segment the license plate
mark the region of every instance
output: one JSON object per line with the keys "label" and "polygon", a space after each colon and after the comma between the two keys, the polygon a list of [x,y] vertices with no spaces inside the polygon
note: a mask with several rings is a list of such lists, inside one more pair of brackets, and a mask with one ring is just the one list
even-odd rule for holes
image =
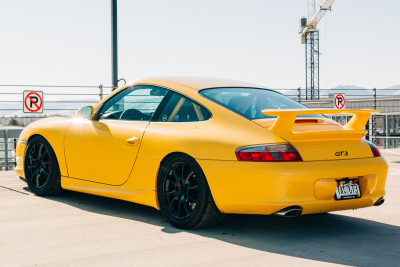
{"label": "license plate", "polygon": [[336,200],[341,200],[350,199],[361,198],[361,193],[358,179],[344,179],[342,180],[338,180],[337,183],[337,187],[335,197]]}

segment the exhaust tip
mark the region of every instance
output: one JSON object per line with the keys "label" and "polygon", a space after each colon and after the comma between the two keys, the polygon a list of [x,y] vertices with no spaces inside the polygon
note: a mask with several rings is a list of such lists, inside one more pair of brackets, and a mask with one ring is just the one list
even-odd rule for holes
{"label": "exhaust tip", "polygon": [[302,213],[302,207],[298,206],[290,206],[274,213],[276,215],[287,217],[297,217],[301,215]]}
{"label": "exhaust tip", "polygon": [[377,201],[375,202],[374,206],[378,206],[382,205],[385,201],[386,200],[382,197]]}

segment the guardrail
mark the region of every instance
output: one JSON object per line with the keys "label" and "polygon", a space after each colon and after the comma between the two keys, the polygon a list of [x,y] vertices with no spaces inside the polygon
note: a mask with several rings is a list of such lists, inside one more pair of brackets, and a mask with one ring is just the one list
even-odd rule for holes
{"label": "guardrail", "polygon": [[[81,107],[94,104],[101,100],[111,92],[113,87],[100,85],[96,86],[54,85],[0,85],[0,125],[26,126],[33,121],[44,117],[53,116],[71,116]],[[337,89],[320,89],[320,99],[316,100],[309,100],[305,99],[305,89],[273,89],[311,108],[334,108],[334,93],[344,93],[346,97],[346,108],[353,109],[376,109],[384,112],[377,115],[373,115],[366,126],[368,132],[366,139],[372,141],[381,148],[393,148],[400,147],[400,88],[377,89],[349,88],[343,88]],[[6,129],[0,129],[0,169],[9,169],[15,167],[15,150],[20,130],[8,128]],[[23,94],[24,90],[35,91],[43,91],[44,95],[44,110],[43,114],[24,114],[22,110]],[[332,116],[333,119],[343,124],[350,118],[347,116]]]}
{"label": "guardrail", "polygon": [[15,158],[15,151],[17,144],[19,136],[23,128],[6,128],[4,129],[0,129],[0,170],[8,170],[13,169],[16,163]]}

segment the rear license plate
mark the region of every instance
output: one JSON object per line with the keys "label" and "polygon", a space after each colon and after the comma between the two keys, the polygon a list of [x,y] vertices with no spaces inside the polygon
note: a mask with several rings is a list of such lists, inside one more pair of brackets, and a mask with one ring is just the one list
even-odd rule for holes
{"label": "rear license plate", "polygon": [[337,183],[337,187],[335,197],[336,200],[341,200],[350,199],[361,198],[361,193],[358,179],[344,179],[342,180],[338,180]]}

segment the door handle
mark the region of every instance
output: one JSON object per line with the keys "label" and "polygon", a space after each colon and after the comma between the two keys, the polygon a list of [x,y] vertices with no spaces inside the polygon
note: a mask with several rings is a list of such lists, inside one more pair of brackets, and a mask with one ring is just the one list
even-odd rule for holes
{"label": "door handle", "polygon": [[129,145],[137,145],[139,142],[139,138],[137,137],[134,137],[127,139],[126,143]]}

